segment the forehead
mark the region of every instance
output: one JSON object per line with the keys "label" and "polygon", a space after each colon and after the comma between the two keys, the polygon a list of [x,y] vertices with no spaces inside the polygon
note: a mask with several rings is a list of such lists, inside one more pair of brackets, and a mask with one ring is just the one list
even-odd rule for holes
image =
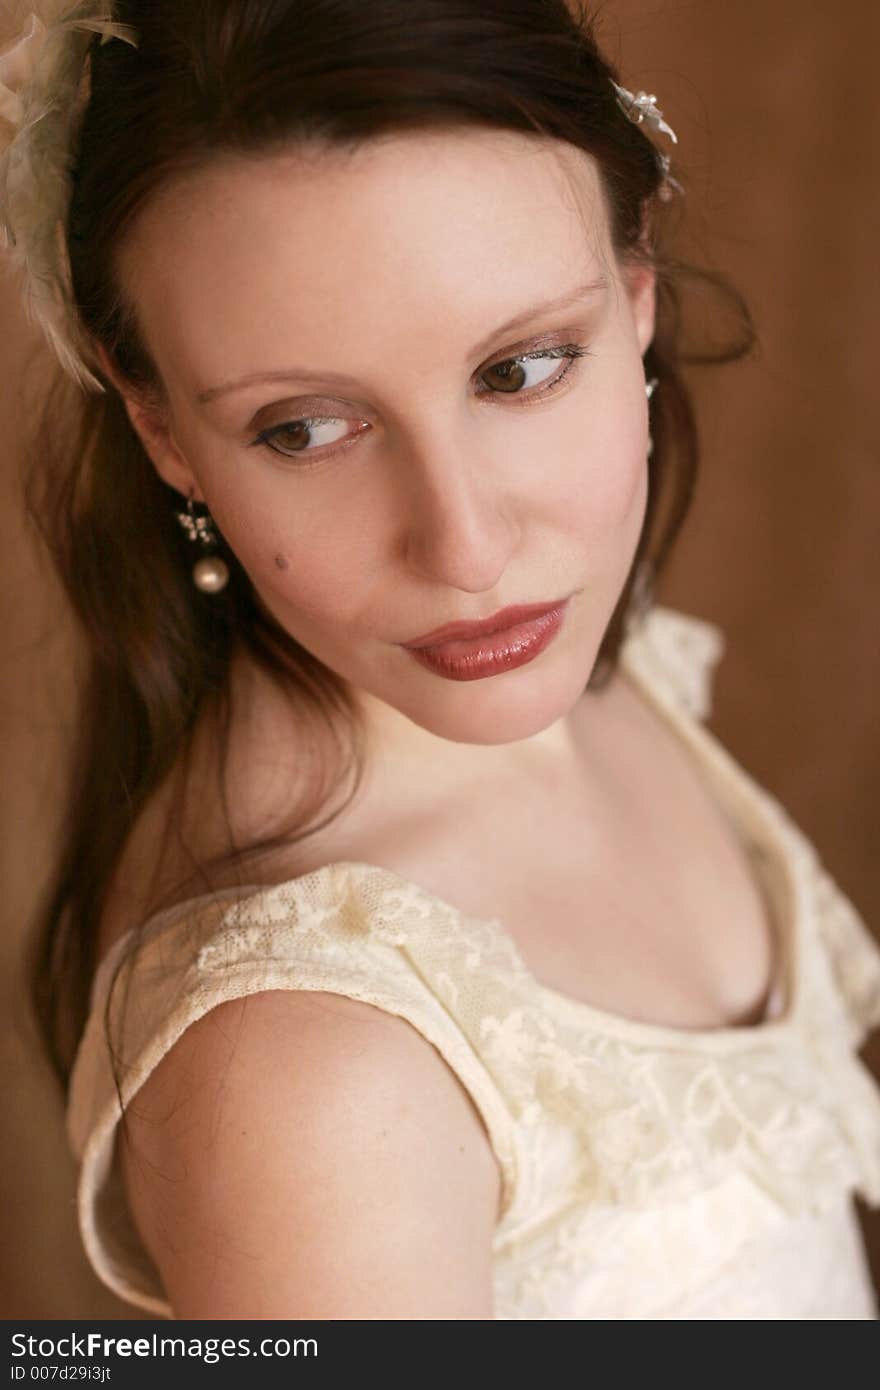
{"label": "forehead", "polygon": [[399,134],[372,139],[352,149],[320,147],[287,149],[268,155],[219,159],[168,184],[141,210],[120,252],[117,270],[159,364],[213,379],[288,349],[291,335],[332,366],[349,343],[357,348],[367,333],[403,328],[451,334],[454,343],[479,340],[489,320],[500,322],[531,302],[564,292],[586,272],[608,272],[611,259],[604,199],[594,160],[563,141],[467,127],[453,130]]}

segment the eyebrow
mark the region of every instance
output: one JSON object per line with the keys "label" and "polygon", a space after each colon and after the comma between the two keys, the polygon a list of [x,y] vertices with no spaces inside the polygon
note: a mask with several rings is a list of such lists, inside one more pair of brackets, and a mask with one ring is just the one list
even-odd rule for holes
{"label": "eyebrow", "polygon": [[[273,383],[294,380],[316,383],[331,383],[343,386],[359,385],[356,378],[338,373],[317,371],[299,367],[291,367],[269,372],[258,372],[208,388],[201,390],[196,397],[199,404],[207,404],[224,395],[258,383]],[[503,324],[474,348],[474,356],[487,350],[497,338],[544,314],[554,313],[607,288],[608,280],[601,275],[560,296],[536,305],[516,315]]]}

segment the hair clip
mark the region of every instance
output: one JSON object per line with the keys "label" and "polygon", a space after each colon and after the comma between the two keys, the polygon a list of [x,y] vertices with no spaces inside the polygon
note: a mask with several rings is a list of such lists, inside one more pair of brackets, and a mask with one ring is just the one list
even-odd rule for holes
{"label": "hair clip", "polygon": [[618,96],[618,103],[629,119],[638,125],[645,121],[654,129],[669,136],[673,142],[677,144],[677,135],[663,118],[662,113],[656,103],[656,96],[642,91],[634,94],[616,83],[611,82]]}

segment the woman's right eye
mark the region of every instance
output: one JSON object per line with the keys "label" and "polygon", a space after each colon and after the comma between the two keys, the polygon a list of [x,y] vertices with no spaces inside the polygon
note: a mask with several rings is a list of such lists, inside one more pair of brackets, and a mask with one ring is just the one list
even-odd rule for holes
{"label": "woman's right eye", "polygon": [[[288,457],[297,457],[318,452],[321,446],[332,446],[345,439],[348,421],[335,417],[303,417],[273,426],[263,431],[252,441],[252,445],[264,445],[276,453]],[[370,425],[362,424],[359,429],[348,437],[352,439]],[[286,447],[279,447],[272,441],[280,439]]]}

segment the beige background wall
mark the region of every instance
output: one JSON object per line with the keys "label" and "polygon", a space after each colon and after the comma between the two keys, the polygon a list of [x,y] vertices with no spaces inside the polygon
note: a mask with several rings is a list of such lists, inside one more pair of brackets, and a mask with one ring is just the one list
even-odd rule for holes
{"label": "beige background wall", "polygon": [[[662,600],[721,624],[728,636],[710,725],[739,759],[795,816],[874,930],[880,930],[880,818],[876,813],[880,750],[877,732],[880,469],[880,417],[876,372],[880,310],[877,270],[880,205],[875,154],[880,142],[874,59],[880,45],[880,9],[870,0],[736,0],[615,0],[602,6],[601,31],[628,87],[654,92],[681,140],[674,154],[686,169],[690,252],[734,276],[758,315],[761,353],[746,364],[692,374],[706,449],[698,497],[661,592]],[[0,453],[2,457],[2,708],[0,730],[3,899],[2,948],[3,1216],[0,1317],[133,1316],[94,1281],[79,1250],[73,1210],[73,1177],[60,1114],[44,1070],[33,1058],[17,972],[20,926],[48,861],[60,754],[73,730],[68,704],[70,645],[63,616],[25,536],[14,496],[21,429],[15,380],[25,348],[32,340],[8,286],[0,283]],[[880,1212],[865,1220],[880,1283]],[[880,1036],[865,1055],[880,1076]]]}

